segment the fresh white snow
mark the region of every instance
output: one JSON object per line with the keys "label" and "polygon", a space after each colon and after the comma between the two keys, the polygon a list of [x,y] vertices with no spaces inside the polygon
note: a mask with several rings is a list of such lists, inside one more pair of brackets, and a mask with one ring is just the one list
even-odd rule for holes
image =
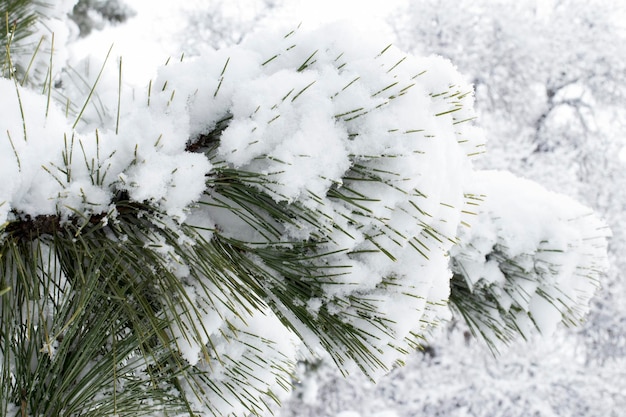
{"label": "fresh white snow", "polygon": [[[229,48],[205,51],[202,56],[181,58],[168,35],[184,22],[184,15],[174,3],[158,8],[137,2],[138,15],[126,25],[109,28],[72,46],[70,62],[88,81],[80,87],[68,72],[61,77],[69,102],[18,86],[12,80],[0,79],[0,178],[0,224],[20,216],[59,214],[62,218],[103,213],[116,218],[112,200],[117,192],[126,191],[132,200],[149,203],[179,223],[219,227],[228,237],[263,243],[272,241],[241,218],[219,208],[209,184],[217,166],[237,169],[269,179],[256,187],[279,203],[304,207],[317,215],[320,228],[303,222],[280,226],[277,242],[303,242],[320,232],[328,240],[329,262],[347,269],[306,305],[313,317],[324,308],[368,333],[367,340],[383,366],[367,368],[368,377],[385,381],[384,374],[405,359],[415,334],[428,335],[432,326],[451,318],[446,303],[451,275],[450,256],[456,258],[470,286],[500,289],[500,308],[521,311],[515,322],[528,339],[536,326],[545,335],[553,334],[559,322],[582,319],[606,267],[606,227],[585,206],[507,173],[475,171],[471,161],[483,151],[484,136],[474,119],[472,86],[444,58],[411,56],[381,40],[377,32],[347,27],[345,22],[310,31],[305,24],[293,33],[265,31]],[[277,388],[274,371],[259,365],[265,361],[293,366],[301,356],[299,341],[269,309],[238,316],[223,302],[208,303],[179,259],[168,263],[185,282],[188,296],[205,311],[201,318],[207,339],[195,340],[182,328],[172,329],[183,358],[192,365],[213,368],[215,386],[226,387],[236,364],[244,363],[256,373],[246,382],[260,391]],[[223,119],[230,119],[211,161],[205,154],[186,151],[189,140],[211,132]],[[388,325],[384,328],[356,314],[356,306],[336,301],[366,294]],[[323,412],[338,417],[396,417],[403,415],[390,405],[375,410],[329,409]],[[532,278],[511,282],[490,255],[496,248]],[[215,409],[225,414],[239,401],[230,395],[208,393]],[[210,336],[215,353],[229,355],[219,366],[202,361],[202,348]],[[316,380],[312,378],[304,401],[320,407]],[[276,344],[257,358],[255,333]],[[313,350],[319,349],[319,338],[302,326],[297,329]],[[247,336],[229,334],[225,321],[249,332]],[[437,388],[421,386],[414,395],[437,396]],[[485,195],[480,207],[468,207],[469,199]],[[345,369],[358,370],[353,358],[346,356]],[[97,85],[92,99],[82,108],[92,85]],[[165,244],[158,249],[165,260],[171,255]],[[109,44],[115,45],[104,63]],[[446,384],[452,380],[446,367]]]}

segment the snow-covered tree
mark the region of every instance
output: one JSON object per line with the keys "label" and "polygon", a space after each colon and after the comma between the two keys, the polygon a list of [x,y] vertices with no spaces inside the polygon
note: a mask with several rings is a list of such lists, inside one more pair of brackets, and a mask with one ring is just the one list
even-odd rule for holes
{"label": "snow-covered tree", "polygon": [[[259,415],[289,388],[295,364],[305,352],[328,355],[344,373],[359,371],[375,381],[402,361],[448,313],[448,299],[481,333],[527,332],[532,325],[545,332],[561,321],[578,320],[606,267],[606,229],[588,209],[505,175],[475,172],[472,160],[483,151],[483,133],[475,124],[472,88],[446,59],[408,55],[388,44],[337,25],[314,32],[257,35],[234,47],[207,51],[197,59],[169,61],[145,87],[124,84],[121,60],[105,59],[82,98],[52,66],[46,77],[26,83],[14,63],[26,56],[7,42],[0,92],[1,129],[0,196],[0,415]],[[510,207],[506,187],[515,188],[523,201]],[[532,228],[518,228],[517,221],[531,218]]]}

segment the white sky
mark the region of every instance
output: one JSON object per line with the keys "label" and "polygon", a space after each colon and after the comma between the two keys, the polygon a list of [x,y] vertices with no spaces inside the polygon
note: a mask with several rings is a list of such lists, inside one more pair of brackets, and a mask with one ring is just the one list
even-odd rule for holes
{"label": "white sky", "polygon": [[406,4],[408,0],[296,0],[284,0],[290,9],[295,19],[299,19],[307,25],[317,25],[337,20],[349,20],[358,25],[368,25],[372,23],[378,24],[384,21],[388,14],[393,10],[402,4]]}
{"label": "white sky", "polygon": [[[113,56],[122,56],[124,61],[124,73],[126,80],[135,83],[143,83],[153,76],[153,71],[171,55],[176,56],[180,53],[174,34],[178,33],[185,24],[183,12],[209,6],[217,2],[213,0],[189,0],[185,1],[157,0],[124,0],[127,4],[137,11],[137,15],[126,24],[93,32],[87,40],[77,42],[71,47],[76,59],[90,54],[105,57],[110,45],[114,44]],[[377,31],[392,39],[391,33],[385,22],[386,17],[398,6],[405,4],[407,0],[283,0],[287,8],[279,15],[273,16],[269,24],[291,29],[301,23],[305,29],[312,29],[326,23],[339,20],[347,20],[355,26]],[[254,14],[263,4],[262,0],[222,0],[223,4],[232,8],[232,13],[247,13]]]}

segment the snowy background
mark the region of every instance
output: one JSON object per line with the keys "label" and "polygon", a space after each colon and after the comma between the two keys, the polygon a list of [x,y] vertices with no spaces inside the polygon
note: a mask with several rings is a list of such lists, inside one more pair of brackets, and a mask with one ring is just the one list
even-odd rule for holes
{"label": "snowy background", "polygon": [[126,1],[136,14],[124,24],[108,25],[71,44],[70,62],[77,62],[89,54],[103,58],[113,43],[113,56],[124,56],[124,82],[142,86],[169,57],[191,56],[236,43],[258,30],[289,30],[300,23],[308,29],[339,19],[375,32],[404,49],[421,54],[439,54],[450,59],[476,88],[479,123],[485,128],[489,149],[478,166],[509,170],[593,207],[609,224],[614,234],[610,244],[611,270],[594,302],[586,323],[580,328],[561,328],[550,338],[533,337],[501,350],[495,358],[485,344],[474,339],[460,321],[439,328],[424,351],[413,355],[408,362],[374,385],[358,374],[345,379],[322,361],[301,369],[301,382],[278,414],[282,417],[542,416],[620,416],[626,407],[626,290],[624,282],[626,236],[624,159],[626,116],[624,108],[626,69],[625,32],[619,25],[625,15],[623,1],[476,1],[426,0],[404,1],[259,1]]}

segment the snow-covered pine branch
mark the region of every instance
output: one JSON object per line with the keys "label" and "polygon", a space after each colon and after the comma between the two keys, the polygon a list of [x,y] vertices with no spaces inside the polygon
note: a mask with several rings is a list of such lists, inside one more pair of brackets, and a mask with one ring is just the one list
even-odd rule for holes
{"label": "snow-covered pine branch", "polygon": [[[448,316],[447,301],[450,294],[450,258],[461,223],[475,221],[463,213],[474,200],[471,158],[482,152],[483,134],[474,124],[472,89],[447,60],[410,56],[367,35],[332,26],[313,33],[295,31],[285,36],[257,35],[240,45],[181,62],[169,62],[143,90],[126,88],[120,78],[121,62],[106,61],[88,94],[71,98],[61,107],[47,96],[24,88],[16,79],[0,79],[0,153],[1,290],[3,352],[1,412],[17,407],[32,415],[71,415],[87,409],[98,415],[132,413],[146,406],[220,415],[259,413],[287,387],[301,344],[314,352],[326,351],[345,372],[359,369],[375,380],[415,348],[431,327]],[[61,364],[73,361],[79,364],[80,373]],[[35,371],[24,365],[24,357],[37,364]],[[86,392],[98,401],[80,403]],[[597,250],[598,265],[603,265],[604,252]]]}
{"label": "snow-covered pine branch", "polygon": [[588,312],[590,301],[608,268],[607,247],[608,227],[593,214],[592,210],[565,196],[548,191],[536,183],[516,177],[509,173],[500,171],[475,171],[472,183],[478,194],[485,195],[469,228],[461,227],[459,237],[460,243],[451,249],[453,278],[451,284],[451,302],[454,310],[463,317],[473,331],[483,337],[495,351],[502,342],[508,342],[515,336],[529,337],[535,328],[545,335],[551,335],[559,323],[578,324]]}
{"label": "snow-covered pine branch", "polygon": [[0,47],[3,55],[10,49],[11,53],[11,66],[7,59],[3,59],[1,71],[3,77],[13,74],[24,84],[40,86],[46,84],[50,85],[52,79],[60,72],[68,57],[67,51],[64,47],[72,36],[73,26],[67,24],[67,14],[72,10],[75,0],[42,1],[22,0],[10,0],[0,3],[0,18],[2,29],[0,33]]}

